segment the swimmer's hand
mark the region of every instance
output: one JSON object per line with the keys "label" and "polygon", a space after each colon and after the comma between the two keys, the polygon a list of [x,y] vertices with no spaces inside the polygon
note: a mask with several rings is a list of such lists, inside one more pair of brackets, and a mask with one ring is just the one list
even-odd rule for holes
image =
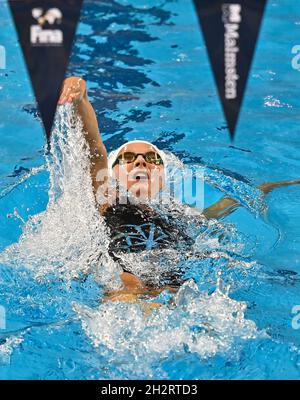
{"label": "swimmer's hand", "polygon": [[[80,118],[83,124],[83,130],[90,154],[90,170],[94,192],[95,196],[99,189],[105,194],[107,177],[107,170],[108,166],[107,161],[107,152],[101,137],[98,124],[97,117],[92,105],[88,99],[87,86],[86,82],[80,77],[73,76],[64,80],[59,98],[58,105],[63,105],[67,103],[74,103],[77,114]],[[100,175],[104,178],[99,179],[98,174],[101,170],[105,171]],[[104,206],[98,210],[102,213],[106,210]],[[103,190],[101,187],[103,184]]]}
{"label": "swimmer's hand", "polygon": [[61,93],[59,98],[58,105],[63,105],[67,103],[73,103],[77,104],[81,102],[83,99],[87,97],[86,83],[82,78],[78,77],[69,77],[64,80],[62,87]]}
{"label": "swimmer's hand", "polygon": [[[225,217],[229,215],[237,209],[241,205],[237,201],[231,198],[226,197],[211,206],[207,208],[203,211],[204,216],[209,219],[220,219]],[[277,182],[265,183],[256,187],[263,192],[264,196],[268,194],[275,189],[285,187],[287,186],[300,184],[300,179],[295,180],[281,181]]]}
{"label": "swimmer's hand", "polygon": [[295,179],[297,180],[282,181],[278,182],[266,183],[259,185],[258,187],[265,195],[269,193],[274,189],[297,184],[300,184],[300,179]]}
{"label": "swimmer's hand", "polygon": [[158,302],[150,302],[139,299],[139,295],[140,293],[131,292],[124,290],[125,291],[120,291],[116,293],[112,293],[108,295],[106,295],[102,301],[102,303],[106,303],[109,301],[118,302],[122,302],[138,304],[142,309],[145,316],[150,316],[154,310],[159,308],[163,305],[162,304]]}
{"label": "swimmer's hand", "polygon": [[109,301],[113,301],[139,304],[142,308],[145,315],[150,316],[153,310],[161,307],[162,304],[158,302],[140,300],[140,296],[155,297],[159,295],[162,291],[167,289],[174,293],[176,292],[178,288],[174,288],[169,286],[165,286],[161,288],[157,289],[150,289],[143,285],[143,284],[137,277],[132,274],[125,272],[121,273],[121,279],[123,283],[122,288],[118,290],[105,293],[103,299],[102,297],[102,302],[105,303]]}
{"label": "swimmer's hand", "polygon": [[124,272],[120,275],[122,283],[122,287],[116,291],[105,292],[104,296],[103,301],[120,301],[137,302],[139,295],[146,295],[154,297],[161,293],[166,287],[161,288],[157,289],[150,289],[145,286],[140,279],[130,273]]}

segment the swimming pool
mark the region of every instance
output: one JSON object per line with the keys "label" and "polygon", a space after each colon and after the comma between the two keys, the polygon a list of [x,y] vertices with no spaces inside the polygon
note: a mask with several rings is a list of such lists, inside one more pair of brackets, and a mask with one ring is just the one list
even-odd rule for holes
{"label": "swimming pool", "polygon": [[[274,191],[267,197],[268,215],[266,220],[249,208],[241,208],[225,220],[219,228],[223,234],[232,233],[231,241],[216,248],[209,231],[201,243],[211,255],[204,261],[192,263],[191,274],[197,282],[182,289],[176,309],[167,308],[168,294],[164,294],[159,301],[166,305],[147,319],[136,305],[112,304],[103,309],[99,305],[99,285],[92,275],[84,276],[75,247],[67,264],[55,259],[60,275],[56,275],[44,253],[35,266],[34,239],[24,254],[32,263],[30,268],[2,263],[0,271],[0,303],[6,312],[6,328],[0,330],[0,379],[73,379],[162,378],[185,379],[274,379],[299,377],[299,330],[292,328],[292,308],[300,303],[298,270],[300,257],[299,205],[300,189],[296,186]],[[292,51],[300,27],[300,14],[295,2],[269,1],[266,12],[234,143],[230,142],[203,42],[192,4],[183,0],[146,2],[141,0],[97,1],[86,0],[84,6],[67,75],[80,75],[86,79],[106,145],[112,150],[127,140],[144,138],[175,154],[188,165],[197,164],[217,172],[218,185],[226,191],[226,179],[240,184],[234,195],[255,196],[255,191],[247,193],[250,186],[264,182],[299,178],[298,98],[297,85],[299,73],[291,67]],[[0,241],[1,250],[18,241],[28,218],[46,210],[49,197],[49,174],[44,155],[44,137],[40,122],[36,117],[34,99],[6,2],[0,13],[1,39],[7,46],[7,69],[0,71],[1,98]],[[48,239],[53,233],[53,252],[62,247],[48,208]],[[220,198],[222,191],[206,186],[205,207]],[[66,233],[73,228],[70,214],[64,221]],[[65,265],[72,266],[67,280],[63,279]],[[89,235],[88,223],[83,223],[81,234]],[[83,198],[76,197],[75,209],[84,203]],[[85,207],[81,215],[93,217]]]}

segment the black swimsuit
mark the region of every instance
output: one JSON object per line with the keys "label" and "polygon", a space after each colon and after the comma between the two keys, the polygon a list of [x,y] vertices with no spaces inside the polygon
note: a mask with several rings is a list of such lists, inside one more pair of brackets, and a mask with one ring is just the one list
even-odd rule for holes
{"label": "black swimsuit", "polygon": [[[104,215],[105,220],[110,230],[111,240],[110,239],[109,253],[111,257],[119,262],[125,272],[131,272],[121,260],[125,258],[126,253],[138,253],[146,250],[165,249],[179,249],[182,243],[189,246],[192,244],[191,240],[175,222],[174,218],[167,216],[162,216],[149,207],[130,204],[126,205],[117,205],[109,207],[106,211]],[[179,284],[178,279],[178,273],[174,273],[172,278],[168,279],[168,284]],[[122,257],[117,255],[121,253]]]}

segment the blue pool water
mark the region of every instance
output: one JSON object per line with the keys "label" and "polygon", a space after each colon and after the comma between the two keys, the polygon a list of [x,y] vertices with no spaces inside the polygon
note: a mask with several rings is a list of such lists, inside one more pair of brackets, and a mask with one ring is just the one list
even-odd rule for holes
{"label": "blue pool water", "polygon": [[[114,269],[96,274],[85,270],[85,260],[95,247],[106,245],[101,241],[105,233],[88,208],[88,194],[79,191],[84,187],[79,167],[73,174],[79,182],[76,193],[70,192],[66,181],[49,187],[49,179],[59,172],[49,157],[45,158],[43,129],[37,116],[34,97],[6,2],[1,1],[0,21],[1,41],[7,49],[7,70],[0,70],[0,129],[0,249],[2,253],[0,272],[0,304],[6,312],[6,328],[0,330],[0,379],[76,379],[159,378],[188,379],[260,379],[299,378],[300,357],[300,331],[292,327],[292,308],[300,303],[300,235],[299,186],[279,189],[269,194],[263,205],[254,188],[259,183],[299,178],[299,101],[298,92],[299,72],[291,68],[292,49],[300,32],[300,12],[295,1],[269,0],[234,143],[230,142],[205,49],[192,3],[185,0],[153,1],[133,0],[85,0],[67,75],[81,75],[88,83],[90,98],[96,111],[102,135],[110,151],[129,139],[144,138],[173,153],[187,165],[205,166],[207,175],[214,176],[213,186],[205,185],[205,207],[228,192],[245,205],[218,225],[214,225],[199,239],[206,258],[190,261],[189,276],[196,280],[181,289],[175,308],[167,306],[168,292],[159,298],[164,305],[147,319],[138,305],[119,304],[100,305],[101,284]],[[80,138],[73,135],[70,142],[80,168],[82,161],[77,154]],[[65,191],[60,204],[53,190],[59,186]],[[268,209],[266,216],[258,212],[266,205]],[[87,237],[91,242],[88,250],[83,244]],[[40,220],[44,228],[33,230]],[[99,239],[93,239],[93,232],[99,233]],[[70,193],[75,195],[68,203]]]}

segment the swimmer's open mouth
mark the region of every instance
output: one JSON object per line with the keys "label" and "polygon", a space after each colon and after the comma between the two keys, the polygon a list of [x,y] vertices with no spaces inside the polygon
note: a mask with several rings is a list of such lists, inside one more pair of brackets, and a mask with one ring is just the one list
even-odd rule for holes
{"label": "swimmer's open mouth", "polygon": [[145,171],[138,171],[136,172],[131,176],[132,180],[136,181],[147,182],[149,181],[149,176],[147,172]]}

